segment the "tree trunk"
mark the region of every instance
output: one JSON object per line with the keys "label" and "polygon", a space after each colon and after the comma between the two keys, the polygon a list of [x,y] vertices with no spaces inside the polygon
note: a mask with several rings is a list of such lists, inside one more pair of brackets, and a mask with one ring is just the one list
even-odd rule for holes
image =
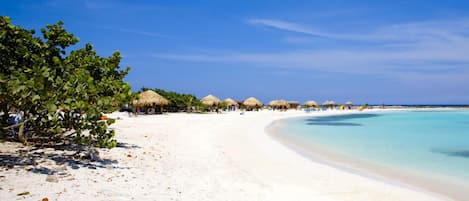
{"label": "tree trunk", "polygon": [[18,138],[21,143],[23,143],[23,145],[26,145],[27,143],[27,138],[23,132],[24,128],[24,124],[21,124],[19,127],[18,134]]}

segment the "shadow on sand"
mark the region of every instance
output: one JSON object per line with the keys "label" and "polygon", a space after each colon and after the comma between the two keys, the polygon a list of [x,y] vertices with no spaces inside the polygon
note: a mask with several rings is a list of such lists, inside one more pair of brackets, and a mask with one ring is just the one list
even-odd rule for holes
{"label": "shadow on sand", "polygon": [[116,147],[118,148],[131,149],[138,149],[142,147],[136,145],[127,143],[119,142],[118,142]]}
{"label": "shadow on sand", "polygon": [[[90,169],[104,168],[123,169],[127,169],[124,167],[119,167],[115,165],[119,162],[116,160],[104,159],[100,158],[98,153],[95,149],[85,150],[84,147],[75,145],[40,145],[19,149],[13,153],[0,153],[0,168],[10,169],[14,167],[18,167],[26,169],[31,172],[41,174],[48,174],[46,175],[57,174],[60,172],[57,168],[49,165],[44,161],[54,161],[56,166],[61,166],[65,165],[73,169],[85,168]],[[128,149],[139,148],[138,146],[120,142],[118,147]]]}

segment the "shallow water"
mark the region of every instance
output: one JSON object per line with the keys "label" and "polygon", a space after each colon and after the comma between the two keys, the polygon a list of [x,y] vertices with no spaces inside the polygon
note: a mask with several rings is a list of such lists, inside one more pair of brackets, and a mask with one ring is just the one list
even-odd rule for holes
{"label": "shallow water", "polygon": [[[278,129],[283,138],[292,138],[307,146],[316,147],[320,146],[321,148],[349,158],[357,159],[373,165],[386,168],[395,169],[405,172],[414,172],[431,178],[444,186],[445,181],[450,181],[455,184],[469,184],[469,110],[449,110],[447,111],[408,111],[373,113],[365,113],[323,117],[314,117],[284,120]],[[467,191],[467,189],[454,189],[460,192]]]}

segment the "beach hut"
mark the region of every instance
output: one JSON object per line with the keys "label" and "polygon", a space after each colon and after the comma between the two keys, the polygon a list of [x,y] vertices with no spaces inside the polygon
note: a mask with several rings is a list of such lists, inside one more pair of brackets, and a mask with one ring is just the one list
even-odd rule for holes
{"label": "beach hut", "polygon": [[335,101],[330,101],[330,105],[331,109],[335,109],[338,105]]}
{"label": "beach hut", "polygon": [[330,105],[330,101],[329,100],[325,100],[327,101],[324,101],[321,105],[326,107]]}
{"label": "beach hut", "polygon": [[348,107],[346,108],[350,110],[352,108],[353,104],[351,101],[347,101],[345,104],[345,106]]}
{"label": "beach hut", "polygon": [[221,103],[220,99],[219,99],[211,94],[208,95],[201,99],[202,104],[209,106],[216,106]]}
{"label": "beach hut", "polygon": [[311,100],[309,101],[308,101],[304,103],[304,108],[305,106],[307,112],[308,111],[316,110],[316,108],[319,108],[319,104],[316,102],[312,100]]}
{"label": "beach hut", "polygon": [[262,102],[261,102],[257,99],[253,97],[251,97],[247,98],[244,102],[243,100],[243,105],[247,107],[246,108],[247,110],[251,110],[255,109],[257,110],[263,106]]}
{"label": "beach hut", "polygon": [[232,99],[230,98],[228,98],[224,100],[223,103],[229,106],[238,106],[238,103]]}
{"label": "beach hut", "polygon": [[324,101],[321,105],[322,107],[323,108],[328,109],[330,107],[330,103],[329,100]]}
{"label": "beach hut", "polygon": [[227,107],[228,111],[232,111],[236,110],[239,105],[237,102],[230,98],[228,98],[223,101],[223,102]]}
{"label": "beach hut", "polygon": [[287,100],[288,108],[294,109],[298,109],[299,105],[300,105],[298,101],[288,101]]}
{"label": "beach hut", "polygon": [[221,100],[214,96],[215,95],[210,94],[201,99],[201,103],[208,106],[210,111],[214,111],[214,110],[218,109],[218,106],[221,102]]}
{"label": "beach hut", "polygon": [[278,109],[282,110],[286,110],[288,108],[289,104],[287,101],[283,100],[274,100],[269,102],[269,106],[274,110]]}
{"label": "beach hut", "polygon": [[145,108],[145,113],[152,113],[155,108],[155,106],[160,106],[160,112],[162,112],[162,107],[165,105],[169,104],[169,101],[165,98],[157,93],[151,90],[147,90],[143,92],[139,94],[138,93],[137,99],[132,102],[135,107],[137,107],[137,112],[139,108]]}
{"label": "beach hut", "polygon": [[316,104],[318,103],[312,100],[305,102],[304,105],[305,106],[309,108],[310,107],[317,107],[320,105]]}
{"label": "beach hut", "polygon": [[269,106],[273,107],[277,105],[278,100],[273,100],[269,102]]}
{"label": "beach hut", "polygon": [[329,108],[332,109],[336,106],[337,106],[337,103],[333,101],[328,101],[330,100],[323,102],[322,106],[323,106],[329,109]]}

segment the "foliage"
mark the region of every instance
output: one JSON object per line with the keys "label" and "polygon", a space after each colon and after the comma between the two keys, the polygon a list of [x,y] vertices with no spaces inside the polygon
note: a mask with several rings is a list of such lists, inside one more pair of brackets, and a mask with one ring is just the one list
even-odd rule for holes
{"label": "foliage", "polygon": [[0,114],[3,114],[0,123],[2,127],[7,126],[9,113],[14,112],[22,112],[24,116],[24,124],[25,132],[38,137],[43,137],[56,140],[66,140],[65,136],[72,137],[75,143],[94,145],[101,147],[115,147],[114,131],[107,129],[108,124],[113,124],[114,120],[100,121],[101,116],[105,113],[114,111],[124,102],[128,102],[131,95],[130,86],[122,80],[130,69],[121,70],[119,65],[121,57],[120,52],[114,52],[112,56],[106,58],[98,56],[91,44],[86,44],[84,48],[78,49],[67,53],[66,48],[75,44],[80,40],[63,28],[63,22],[47,26],[41,30],[42,38],[35,36],[35,30],[26,30],[21,27],[11,24],[9,17],[0,17]]}
{"label": "foliage", "polygon": [[217,107],[220,109],[227,109],[228,108],[228,104],[224,102],[220,102],[222,103],[219,103]]}
{"label": "foliage", "polygon": [[192,111],[192,107],[196,108],[196,110],[200,110],[204,109],[204,105],[202,104],[201,103],[199,99],[193,95],[189,94],[184,94],[171,91],[167,91],[162,89],[154,88],[156,89],[151,89],[143,87],[141,90],[142,91],[148,90],[152,90],[164,97],[169,101],[169,104],[165,106],[166,110],[171,112],[188,111]]}

